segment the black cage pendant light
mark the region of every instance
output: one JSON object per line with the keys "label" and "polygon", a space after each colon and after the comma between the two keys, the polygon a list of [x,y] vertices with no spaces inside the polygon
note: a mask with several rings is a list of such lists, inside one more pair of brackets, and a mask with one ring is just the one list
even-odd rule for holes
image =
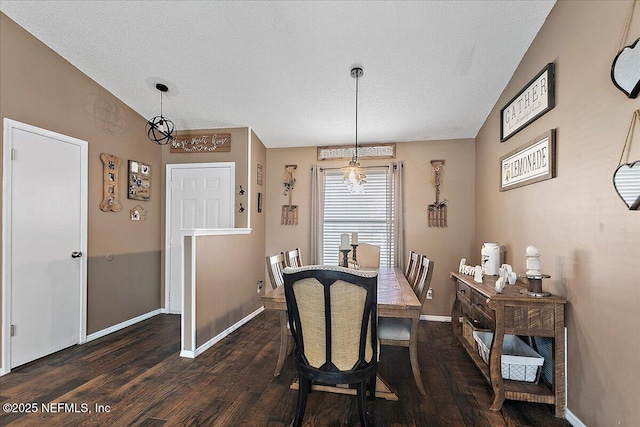
{"label": "black cage pendant light", "polygon": [[168,88],[165,84],[158,83],[155,88],[160,91],[161,99],[161,108],[160,115],[152,118],[147,121],[146,128],[148,138],[153,142],[160,145],[165,145],[174,139],[173,135],[175,127],[173,122],[162,115],[162,101],[163,93],[168,92]]}
{"label": "black cage pendant light", "polygon": [[356,79],[355,118],[355,149],[351,160],[348,165],[340,169],[344,172],[343,178],[348,190],[352,193],[360,193],[364,192],[364,185],[366,182],[366,176],[363,169],[358,162],[358,90],[359,88],[358,83],[359,79],[363,74],[363,68],[356,67],[351,69],[350,75]]}

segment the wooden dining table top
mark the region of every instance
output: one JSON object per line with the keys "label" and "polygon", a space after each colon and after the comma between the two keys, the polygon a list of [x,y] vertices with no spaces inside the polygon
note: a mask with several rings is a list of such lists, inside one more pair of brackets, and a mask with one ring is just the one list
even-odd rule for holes
{"label": "wooden dining table top", "polygon": [[[421,304],[406,278],[402,269],[389,267],[382,267],[377,269],[378,273],[378,286],[377,291],[378,313],[378,317],[388,317],[409,318],[416,319],[420,317],[421,308]],[[270,310],[286,311],[286,303],[283,285],[263,295],[262,300],[265,309]]]}

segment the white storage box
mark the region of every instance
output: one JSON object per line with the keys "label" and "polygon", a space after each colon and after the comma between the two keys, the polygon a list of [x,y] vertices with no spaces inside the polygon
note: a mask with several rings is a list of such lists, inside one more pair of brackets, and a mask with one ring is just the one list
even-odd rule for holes
{"label": "white storage box", "polygon": [[[513,335],[505,335],[503,343],[501,363],[501,372],[504,379],[529,382],[537,382],[539,375],[540,369],[544,362],[544,358],[519,338]],[[489,355],[493,337],[493,332],[475,331],[473,333],[477,346],[478,352],[485,363],[489,364]]]}

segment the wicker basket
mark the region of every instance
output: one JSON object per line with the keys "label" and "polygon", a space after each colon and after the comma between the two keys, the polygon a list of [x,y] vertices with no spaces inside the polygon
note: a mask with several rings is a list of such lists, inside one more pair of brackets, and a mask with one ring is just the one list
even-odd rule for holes
{"label": "wicker basket", "polygon": [[[505,335],[503,344],[501,362],[501,373],[503,378],[509,380],[529,382],[538,382],[541,369],[545,359],[519,338],[513,335]],[[488,364],[490,349],[494,335],[490,332],[478,331],[472,332],[477,345],[477,350],[482,359]]]}

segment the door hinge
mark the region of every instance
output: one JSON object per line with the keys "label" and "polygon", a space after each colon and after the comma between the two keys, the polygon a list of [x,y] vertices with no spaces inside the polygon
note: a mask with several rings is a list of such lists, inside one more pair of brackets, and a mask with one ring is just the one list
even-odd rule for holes
{"label": "door hinge", "polygon": [[15,160],[15,148],[11,148],[11,152],[10,154],[11,160]]}
{"label": "door hinge", "polygon": [[10,336],[15,336],[15,325],[11,325],[10,328]]}

